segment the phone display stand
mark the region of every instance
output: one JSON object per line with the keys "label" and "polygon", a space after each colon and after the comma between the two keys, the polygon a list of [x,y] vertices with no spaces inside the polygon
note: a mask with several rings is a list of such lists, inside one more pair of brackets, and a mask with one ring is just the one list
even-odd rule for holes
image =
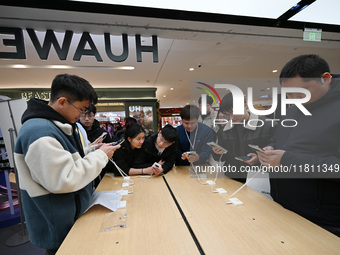
{"label": "phone display stand", "polygon": [[124,228],[126,228],[127,218],[127,209],[125,208],[121,209],[119,209],[115,212],[112,212],[105,214],[100,228],[100,232],[104,232],[108,231],[117,230]]}
{"label": "phone display stand", "polygon": [[200,173],[195,171],[195,170],[191,165],[189,168],[190,176],[190,178],[195,178],[206,179],[207,177],[208,176],[204,173]]}

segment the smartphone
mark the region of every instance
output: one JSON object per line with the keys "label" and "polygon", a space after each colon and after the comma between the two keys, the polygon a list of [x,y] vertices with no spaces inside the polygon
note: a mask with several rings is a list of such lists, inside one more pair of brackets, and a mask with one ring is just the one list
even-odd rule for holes
{"label": "smartphone", "polygon": [[112,144],[112,146],[118,145],[122,144],[125,140],[126,139],[122,138]]}
{"label": "smartphone", "polygon": [[103,132],[100,136],[100,140],[99,138],[98,142],[101,142],[106,138],[107,132]]}
{"label": "smartphone", "polygon": [[161,167],[161,165],[156,162],[151,166],[158,169],[162,168]]}
{"label": "smartphone", "polygon": [[262,152],[266,152],[264,150],[257,145],[248,144],[248,146],[256,150]]}
{"label": "smartphone", "polygon": [[243,161],[247,161],[251,159],[253,157],[247,156],[238,156],[234,158],[237,160],[239,160],[245,162]]}
{"label": "smartphone", "polygon": [[213,142],[209,142],[206,144],[213,148],[217,147],[218,148],[222,149],[223,150],[223,154],[226,154],[228,151],[224,148],[217,144]]}
{"label": "smartphone", "polygon": [[186,152],[187,156],[192,156],[198,154],[194,151],[188,151]]}

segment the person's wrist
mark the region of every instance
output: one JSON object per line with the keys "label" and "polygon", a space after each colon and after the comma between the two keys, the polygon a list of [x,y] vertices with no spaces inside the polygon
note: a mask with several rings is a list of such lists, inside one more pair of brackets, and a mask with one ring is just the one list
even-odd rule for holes
{"label": "person's wrist", "polygon": [[144,169],[142,167],[142,175],[144,175]]}

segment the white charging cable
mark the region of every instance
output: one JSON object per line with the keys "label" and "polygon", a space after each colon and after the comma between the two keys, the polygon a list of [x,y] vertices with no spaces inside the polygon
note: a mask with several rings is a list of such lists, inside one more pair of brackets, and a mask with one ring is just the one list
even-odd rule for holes
{"label": "white charging cable", "polygon": [[[219,193],[219,192],[218,190],[214,190],[214,187],[216,183],[219,173],[220,172],[216,170],[216,175],[214,181],[213,180],[214,184],[212,185],[211,186],[212,192],[215,193]],[[225,154],[221,154],[219,160],[218,159],[218,164],[220,167],[221,170],[222,168],[222,156]]]}
{"label": "white charging cable", "polygon": [[130,176],[125,173],[116,163],[116,162],[113,161],[111,157],[109,160],[114,164],[120,174],[127,183],[131,185],[135,183],[134,182],[130,177]]}
{"label": "white charging cable", "polygon": [[209,184],[205,182],[202,182],[200,177],[199,174],[198,174],[196,169],[193,163],[194,162],[190,162],[191,167],[192,167],[197,178],[200,184],[205,185]]}
{"label": "white charging cable", "polygon": [[247,185],[256,177],[258,173],[262,172],[262,167],[263,167],[261,163],[260,167],[260,171],[256,172],[254,176],[247,181],[238,189],[233,193],[226,199],[226,203],[230,203],[229,200],[231,198],[235,195]]}

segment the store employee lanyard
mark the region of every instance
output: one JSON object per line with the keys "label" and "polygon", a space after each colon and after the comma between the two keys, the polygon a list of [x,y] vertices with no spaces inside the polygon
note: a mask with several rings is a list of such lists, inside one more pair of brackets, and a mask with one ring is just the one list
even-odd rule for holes
{"label": "store employee lanyard", "polygon": [[198,129],[198,124],[196,128],[193,144],[192,142],[191,144],[191,141],[186,130],[185,129],[185,133],[192,149],[193,151],[194,149],[194,148],[196,140],[197,133]]}

